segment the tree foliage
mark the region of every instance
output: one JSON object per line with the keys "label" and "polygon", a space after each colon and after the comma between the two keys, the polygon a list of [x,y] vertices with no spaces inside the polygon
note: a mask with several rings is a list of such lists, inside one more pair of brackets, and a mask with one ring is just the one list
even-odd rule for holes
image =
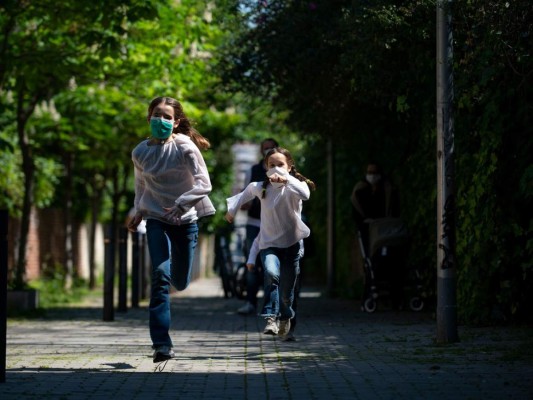
{"label": "tree foliage", "polygon": [[462,150],[462,156],[458,159],[459,177],[459,202],[458,252],[461,256],[462,267],[459,276],[458,294],[463,306],[463,314],[467,320],[505,320],[511,318],[528,318],[527,304],[531,304],[533,283],[533,221],[529,206],[533,193],[531,175],[532,167],[533,135],[531,114],[532,108],[531,88],[533,69],[531,57],[533,46],[532,38],[533,30],[531,5],[526,1],[506,2],[470,1],[468,6],[455,9],[457,33],[456,71],[462,72],[457,81],[458,148]]}
{"label": "tree foliage", "polygon": [[[30,121],[37,108],[63,90],[67,89],[75,76],[78,81],[88,80],[94,76],[94,71],[99,69],[103,57],[116,55],[119,51],[124,31],[124,21],[135,20],[150,10],[150,6],[143,2],[132,2],[129,7],[118,1],[105,2],[95,1],[68,1],[56,3],[45,0],[38,1],[8,1],[3,4],[0,20],[0,27],[2,35],[0,43],[0,89],[3,107],[14,114],[17,137],[17,145],[20,150],[23,175],[23,194],[17,264],[15,271],[15,286],[20,287],[24,285],[24,274],[26,263],[26,248],[29,229],[30,212],[35,199],[35,185],[37,165],[39,134]],[[44,121],[41,127],[48,128],[48,121]]]}
{"label": "tree foliage", "polygon": [[[213,143],[213,149],[205,153],[214,186],[221,188],[212,196],[217,208],[221,208],[231,183],[230,174],[232,160],[229,144],[236,131],[247,131],[246,120],[234,109],[233,99],[215,89],[216,76],[210,73],[215,48],[224,33],[216,23],[219,10],[211,3],[189,0],[152,3],[141,1],[67,1],[56,4],[46,0],[33,1],[10,1],[2,3],[0,17],[0,87],[2,135],[2,160],[10,165],[0,187],[9,195],[2,199],[4,207],[8,207],[13,215],[21,217],[23,228],[18,242],[20,250],[17,283],[22,284],[25,259],[24,253],[31,207],[52,204],[81,221],[88,219],[121,223],[132,203],[133,184],[132,180],[131,149],[149,134],[146,118],[147,106],[153,97],[164,95],[175,97],[182,101],[186,113],[196,124],[199,131]],[[217,215],[207,229],[223,217]]]}

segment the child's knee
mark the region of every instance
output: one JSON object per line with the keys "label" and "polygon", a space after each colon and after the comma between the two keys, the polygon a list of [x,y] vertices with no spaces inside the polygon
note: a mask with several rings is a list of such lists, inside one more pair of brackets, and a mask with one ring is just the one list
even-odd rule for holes
{"label": "child's knee", "polygon": [[152,270],[151,278],[152,280],[152,284],[169,284],[170,282],[169,269],[169,261],[167,260],[158,265],[157,267]]}

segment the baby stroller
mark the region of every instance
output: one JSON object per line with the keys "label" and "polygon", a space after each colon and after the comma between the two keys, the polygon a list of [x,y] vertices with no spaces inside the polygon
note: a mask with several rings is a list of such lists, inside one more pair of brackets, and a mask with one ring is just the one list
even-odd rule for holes
{"label": "baby stroller", "polygon": [[414,272],[416,278],[415,287],[416,291],[409,301],[409,308],[414,311],[423,310],[424,302],[421,295],[421,286],[418,271],[407,271],[405,264],[409,242],[409,233],[406,226],[400,218],[382,218],[373,220],[368,223],[368,240],[364,240],[361,231],[358,229],[358,239],[364,263],[365,280],[364,293],[360,310],[372,313],[377,309],[377,301],[382,293],[378,286],[388,287],[389,294],[399,302],[398,306],[401,307],[404,288],[405,275],[410,272]]}

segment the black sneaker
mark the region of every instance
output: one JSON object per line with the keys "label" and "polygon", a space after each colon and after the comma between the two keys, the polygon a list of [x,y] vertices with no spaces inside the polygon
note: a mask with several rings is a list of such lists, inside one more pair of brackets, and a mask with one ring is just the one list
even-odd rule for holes
{"label": "black sneaker", "polygon": [[279,322],[279,326],[278,335],[283,337],[287,335],[289,332],[291,324],[290,319],[285,319],[287,320],[280,320]]}
{"label": "black sneaker", "polygon": [[155,349],[153,356],[153,362],[156,363],[165,361],[170,359],[174,357],[175,355],[171,347],[167,346],[160,346]]}
{"label": "black sneaker", "polygon": [[292,342],[296,341],[296,339],[293,333],[294,332],[289,331],[289,333],[285,336],[282,337],[282,341],[287,342]]}

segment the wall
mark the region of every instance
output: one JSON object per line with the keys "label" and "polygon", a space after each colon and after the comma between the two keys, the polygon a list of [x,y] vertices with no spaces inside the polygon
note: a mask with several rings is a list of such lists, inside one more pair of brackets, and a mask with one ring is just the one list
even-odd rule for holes
{"label": "wall", "polygon": [[[65,242],[63,209],[49,209],[32,211],[27,249],[26,278],[32,280],[40,278],[44,271],[49,271],[63,267],[65,258]],[[79,277],[89,280],[89,241],[90,227],[84,224],[74,224],[73,229],[76,233],[73,238],[73,252],[74,266]],[[214,263],[214,235],[200,234],[193,266],[192,280],[212,276]],[[10,217],[8,236],[8,270],[12,273],[17,257],[17,243],[19,232],[19,221]],[[96,276],[103,275],[105,253],[103,227],[97,224],[95,244],[95,260]],[[131,272],[131,235],[128,235],[128,272]],[[148,251],[146,250],[146,264],[149,268],[149,262]],[[118,274],[118,254],[117,256],[117,270]]]}

